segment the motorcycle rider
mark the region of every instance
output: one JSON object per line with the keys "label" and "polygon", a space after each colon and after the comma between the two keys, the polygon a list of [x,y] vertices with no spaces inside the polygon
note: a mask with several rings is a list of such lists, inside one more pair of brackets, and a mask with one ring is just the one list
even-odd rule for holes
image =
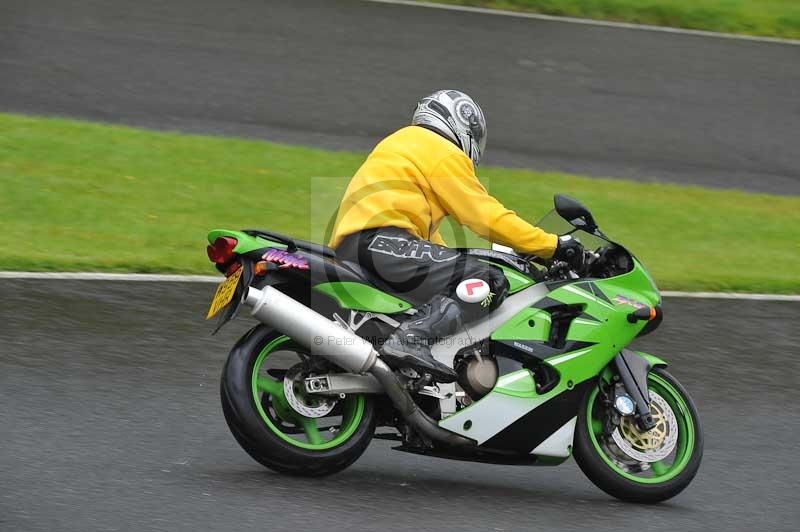
{"label": "motorcycle rider", "polygon": [[430,375],[439,382],[452,382],[457,378],[454,369],[434,359],[430,347],[431,342],[455,333],[464,323],[486,316],[502,303],[508,292],[508,283],[501,269],[472,256],[447,247],[438,230],[441,221],[446,215],[490,241],[509,246],[519,253],[574,262],[583,260],[583,248],[578,241],[568,236],[558,237],[528,223],[491,196],[476,177],[475,170],[485,150],[487,133],[484,113],[477,103],[465,93],[455,90],[440,90],[420,100],[412,116],[411,124],[386,137],[373,150],[351,180],[340,205],[330,244],[342,260],[355,262],[374,276],[379,286],[423,306],[391,335],[379,352],[392,366],[409,367]]}

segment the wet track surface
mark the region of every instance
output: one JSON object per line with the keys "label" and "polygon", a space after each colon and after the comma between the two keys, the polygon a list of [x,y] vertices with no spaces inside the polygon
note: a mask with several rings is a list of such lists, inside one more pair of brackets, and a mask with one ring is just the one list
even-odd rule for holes
{"label": "wet track surface", "polygon": [[63,115],[158,128],[248,136],[334,148],[369,149],[381,136],[406,123],[417,98],[439,87],[462,88],[473,94],[486,109],[489,119],[488,163],[645,180],[660,180],[800,195],[797,137],[800,130],[800,46],[731,40],[520,19],[351,1],[158,0],[4,0],[0,5],[0,111]]}
{"label": "wet track surface", "polygon": [[[698,477],[688,490],[667,504],[646,508],[619,503],[594,487],[571,461],[558,468],[501,467],[422,458],[391,451],[389,442],[376,441],[353,467],[331,478],[311,480],[278,476],[249,459],[229,433],[218,402],[218,376],[229,347],[253,323],[243,318],[212,338],[202,316],[214,287],[208,284],[0,280],[0,531],[365,530],[796,530],[800,519],[797,507],[798,359],[800,347],[794,322],[800,315],[800,303],[667,299],[665,325],[638,346],[664,357],[697,401],[706,433],[706,453]],[[71,116],[157,128],[247,136],[340,149],[368,149],[381,135],[406,122],[415,98],[431,89],[452,85],[472,92],[490,113],[488,163],[796,194],[800,194],[796,139],[800,126],[800,47],[494,17],[345,1],[173,0],[106,1],[4,0],[0,5],[0,111]]]}
{"label": "wet track surface", "polygon": [[202,316],[214,288],[210,284],[2,280],[0,290],[0,531],[216,530],[548,530],[795,530],[800,519],[796,492],[798,475],[796,434],[800,431],[800,414],[797,408],[798,338],[791,324],[800,314],[800,304],[676,299],[666,300],[664,326],[638,346],[666,358],[698,404],[706,435],[705,459],[695,482],[680,496],[655,508],[617,503],[593,486],[571,461],[558,468],[501,467],[422,458],[389,450],[389,442],[374,441],[364,456],[349,469],[329,479],[298,479],[273,474],[250,459],[236,444],[223,421],[218,395],[218,378],[227,350],[252,321],[243,318],[212,338]]}

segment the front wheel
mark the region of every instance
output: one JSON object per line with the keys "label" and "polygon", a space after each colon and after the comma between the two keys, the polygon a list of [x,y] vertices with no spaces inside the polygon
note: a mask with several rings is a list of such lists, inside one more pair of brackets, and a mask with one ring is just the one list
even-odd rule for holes
{"label": "front wheel", "polygon": [[653,368],[647,377],[651,403],[651,412],[657,424],[653,429],[644,433],[639,432],[631,416],[622,418],[618,426],[609,423],[613,408],[603,396],[603,392],[599,386],[589,389],[580,408],[574,443],[574,456],[581,469],[594,484],[607,493],[622,500],[641,503],[657,503],[675,496],[688,486],[698,471],[703,453],[703,435],[696,407],[687,392],[673,376],[661,368]]}
{"label": "front wheel", "polygon": [[303,382],[314,362],[309,352],[290,339],[261,324],[250,330],[235,346],[228,357],[221,380],[221,396],[223,411],[230,430],[243,449],[262,465],[281,473],[304,476],[321,476],[335,473],[349,466],[365,451],[375,431],[376,413],[373,397],[356,393],[342,398],[315,396],[305,393]]}

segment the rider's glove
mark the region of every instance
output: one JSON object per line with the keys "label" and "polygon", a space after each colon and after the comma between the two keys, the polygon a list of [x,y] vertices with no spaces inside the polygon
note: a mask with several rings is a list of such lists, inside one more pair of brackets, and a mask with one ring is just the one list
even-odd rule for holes
{"label": "rider's glove", "polygon": [[583,245],[576,239],[569,235],[563,235],[558,237],[558,244],[553,256],[553,259],[568,263],[575,271],[580,271],[583,266],[585,257]]}

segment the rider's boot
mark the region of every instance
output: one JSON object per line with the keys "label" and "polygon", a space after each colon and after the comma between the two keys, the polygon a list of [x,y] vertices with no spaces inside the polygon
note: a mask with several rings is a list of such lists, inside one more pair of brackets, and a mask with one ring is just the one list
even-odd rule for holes
{"label": "rider's boot", "polygon": [[434,359],[431,353],[431,344],[437,340],[450,335],[457,331],[462,326],[462,311],[456,302],[448,297],[440,295],[435,297],[412,317],[401,325],[387,340],[381,351],[381,356],[391,365],[397,367],[410,367],[421,373],[428,373],[435,381],[444,383],[455,381],[457,376],[454,369]]}

